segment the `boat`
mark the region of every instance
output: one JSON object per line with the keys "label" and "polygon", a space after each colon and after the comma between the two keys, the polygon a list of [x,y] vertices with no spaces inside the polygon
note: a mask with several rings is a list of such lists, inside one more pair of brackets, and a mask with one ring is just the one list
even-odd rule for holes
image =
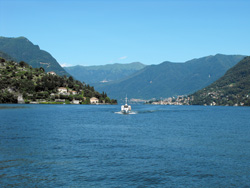
{"label": "boat", "polygon": [[121,108],[121,112],[125,114],[129,114],[131,111],[131,106],[127,104],[127,99],[128,99],[126,95],[125,101],[125,105],[122,105]]}

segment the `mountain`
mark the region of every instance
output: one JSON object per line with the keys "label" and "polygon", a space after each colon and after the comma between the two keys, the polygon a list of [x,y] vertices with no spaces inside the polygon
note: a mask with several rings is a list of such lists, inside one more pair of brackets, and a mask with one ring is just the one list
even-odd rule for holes
{"label": "mountain", "polygon": [[241,105],[250,106],[250,55],[242,60],[236,65],[227,71],[225,75],[207,87],[203,89],[198,91],[189,97],[194,99],[190,104],[197,105],[230,105],[230,106],[234,105],[236,106]]}
{"label": "mountain", "polygon": [[126,77],[127,76],[132,74],[141,69],[145,67],[145,65],[141,63],[137,62],[133,62],[135,63],[125,64],[117,64],[119,63],[97,66],[79,66],[81,65],[69,67],[65,67],[63,68],[77,79],[86,83],[90,83],[90,84],[102,82],[100,81],[114,81],[119,80]]}
{"label": "mountain", "polygon": [[65,75],[70,76],[59,64],[56,60],[56,59],[52,57],[49,53],[45,51],[40,49],[38,45],[35,45],[26,38],[25,37],[11,38],[4,37],[0,37],[0,51],[1,51],[9,55],[17,61],[19,62],[22,61],[26,62],[34,68],[38,68],[42,67],[44,68],[46,72],[53,71],[60,75]]}
{"label": "mountain", "polygon": [[154,65],[148,66],[124,79],[123,80],[95,85],[95,89],[106,91],[109,95],[118,99],[123,98],[127,94],[129,98],[133,98],[148,99],[154,98],[169,97],[177,95],[183,95],[192,93],[207,86],[223,76],[226,71],[237,63],[244,58],[244,56],[238,55],[226,55],[218,54],[214,56],[209,56],[201,58],[188,61],[184,63],[178,63],[164,62],[158,65]]}
{"label": "mountain", "polygon": [[14,58],[13,58],[9,55],[5,53],[0,51],[0,58],[4,59],[8,61],[14,61]]}

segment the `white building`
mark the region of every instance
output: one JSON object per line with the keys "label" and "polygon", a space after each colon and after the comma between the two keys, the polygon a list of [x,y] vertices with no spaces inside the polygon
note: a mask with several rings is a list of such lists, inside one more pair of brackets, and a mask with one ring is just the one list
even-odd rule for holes
{"label": "white building", "polygon": [[91,99],[90,97],[90,102],[91,104],[95,104],[99,103],[99,99],[95,98],[97,97],[92,97]]}
{"label": "white building", "polygon": [[74,100],[73,99],[72,104],[80,104],[80,101],[78,100]]}
{"label": "white building", "polygon": [[67,88],[63,87],[59,87],[58,90],[59,94],[67,94]]}
{"label": "white building", "polygon": [[46,74],[55,75],[57,74],[53,71],[51,71]]}

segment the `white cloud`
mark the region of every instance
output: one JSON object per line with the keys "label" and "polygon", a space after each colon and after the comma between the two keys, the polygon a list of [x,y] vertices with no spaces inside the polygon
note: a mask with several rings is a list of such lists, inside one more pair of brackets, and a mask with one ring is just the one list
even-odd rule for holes
{"label": "white cloud", "polygon": [[68,67],[73,65],[65,63],[60,63],[61,67]]}
{"label": "white cloud", "polygon": [[127,59],[129,57],[125,56],[120,57],[109,61],[110,65],[112,63],[115,63],[121,60]]}
{"label": "white cloud", "polygon": [[127,58],[127,56],[122,56],[124,57],[120,57],[119,60],[123,60]]}

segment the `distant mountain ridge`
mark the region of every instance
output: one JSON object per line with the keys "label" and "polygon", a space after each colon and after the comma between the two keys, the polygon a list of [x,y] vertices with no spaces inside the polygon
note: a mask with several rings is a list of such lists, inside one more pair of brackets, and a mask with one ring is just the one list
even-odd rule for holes
{"label": "distant mountain ridge", "polygon": [[63,68],[77,79],[81,81],[83,81],[89,84],[98,83],[102,81],[106,82],[119,80],[125,78],[125,77],[134,73],[139,70],[143,69],[146,65],[143,64],[139,62],[132,62],[134,63],[124,64],[119,64],[119,63],[103,65],[95,66],[80,66],[80,65],[69,67],[65,67]]}
{"label": "distant mountain ridge", "polygon": [[11,38],[4,37],[0,37],[0,51],[1,51],[7,54],[18,61],[18,62],[23,61],[27,63],[33,67],[34,68],[38,68],[42,67],[44,68],[46,72],[53,71],[60,75],[65,75],[69,76],[69,74],[63,69],[52,55],[45,51],[40,49],[38,45],[35,45],[26,38],[25,37]]}
{"label": "distant mountain ridge", "polygon": [[207,86],[223,76],[226,71],[237,63],[245,57],[241,55],[227,55],[217,54],[217,55],[200,58],[191,60],[184,63],[180,63],[164,62],[158,65],[154,65],[148,66],[144,68],[124,79],[119,81],[112,82],[95,85],[95,88],[100,91],[100,90],[104,90],[112,97],[119,99],[123,98],[127,94],[129,98],[133,98],[148,99],[154,98],[169,97],[177,95],[184,95],[192,93]]}
{"label": "distant mountain ridge", "polygon": [[191,104],[196,105],[227,105],[234,106],[232,105],[239,106],[250,106],[250,56],[247,56],[237,64],[227,71],[225,75],[207,87],[196,92],[189,96],[194,99]]}

